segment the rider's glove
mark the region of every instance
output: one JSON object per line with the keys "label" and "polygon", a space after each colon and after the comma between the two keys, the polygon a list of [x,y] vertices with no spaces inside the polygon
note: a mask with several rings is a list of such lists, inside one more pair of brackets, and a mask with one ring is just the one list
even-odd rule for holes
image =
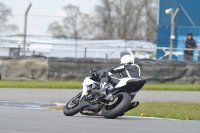
{"label": "rider's glove", "polygon": [[99,80],[99,76],[97,72],[97,69],[93,67],[90,71],[90,76],[92,80],[97,81]]}

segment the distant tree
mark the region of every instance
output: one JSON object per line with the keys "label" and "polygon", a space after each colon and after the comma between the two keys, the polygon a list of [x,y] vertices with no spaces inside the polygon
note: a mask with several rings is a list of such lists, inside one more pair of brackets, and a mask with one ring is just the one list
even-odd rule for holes
{"label": "distant tree", "polygon": [[18,27],[17,26],[13,24],[9,24],[8,21],[9,21],[9,17],[13,16],[12,15],[12,13],[11,9],[10,9],[5,5],[2,3],[0,3],[0,34],[2,34],[4,32],[10,31],[14,31],[18,30]]}
{"label": "distant tree", "polygon": [[63,9],[65,10],[66,16],[61,22],[55,21],[51,23],[48,28],[48,32],[50,32],[53,36],[60,37],[67,37],[74,38],[76,34],[78,38],[102,39],[133,39],[148,40],[154,42],[156,39],[156,29],[157,23],[156,25],[157,11],[157,0],[101,0],[101,4],[95,7],[95,12],[96,16],[91,18],[89,15],[78,12],[78,17],[75,17],[75,14],[78,8],[78,7],[71,5],[65,6]]}
{"label": "distant tree", "polygon": [[145,19],[140,23],[143,25],[143,29],[141,30],[145,31],[144,34],[145,32],[144,36],[144,39],[148,40],[154,43],[156,43],[157,29],[157,5],[158,7],[157,2],[157,0],[144,0],[144,13]]}
{"label": "distant tree", "polygon": [[58,37],[74,37],[75,32],[74,34],[75,16],[74,18],[77,9],[79,8],[77,7],[72,5],[68,5],[68,6],[63,7],[63,10],[65,10],[65,12],[67,16],[68,17],[66,17],[61,21],[63,22],[59,22],[55,21],[49,24],[51,25],[48,26],[48,30],[53,36]]}
{"label": "distant tree", "polygon": [[[48,32],[50,32],[53,36],[58,37],[74,38],[75,36],[76,34],[78,38],[86,38],[90,35],[92,31],[89,27],[89,25],[88,25],[90,20],[88,19],[88,15],[86,14],[84,14],[79,11],[77,12],[78,7],[76,6],[70,5],[66,5],[68,6],[63,7],[63,10],[65,10],[66,16],[67,17],[63,18],[62,22],[55,21],[49,24],[48,28]],[[76,14],[76,12],[77,13],[77,17]]]}
{"label": "distant tree", "polygon": [[109,39],[109,38],[130,39],[141,39],[154,40],[156,37],[156,27],[157,5],[156,0],[137,0],[139,1],[131,0],[101,0],[101,5],[97,5],[95,9],[96,15],[97,13],[97,17],[101,19],[100,23],[96,23],[95,26],[100,28],[99,29],[99,37]]}

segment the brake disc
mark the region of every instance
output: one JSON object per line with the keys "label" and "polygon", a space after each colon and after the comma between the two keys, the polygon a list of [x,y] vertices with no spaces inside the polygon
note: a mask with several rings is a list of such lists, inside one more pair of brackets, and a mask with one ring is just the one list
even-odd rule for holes
{"label": "brake disc", "polygon": [[72,108],[76,106],[77,104],[78,99],[75,103],[72,101],[75,101],[73,98],[68,105],[69,108]]}

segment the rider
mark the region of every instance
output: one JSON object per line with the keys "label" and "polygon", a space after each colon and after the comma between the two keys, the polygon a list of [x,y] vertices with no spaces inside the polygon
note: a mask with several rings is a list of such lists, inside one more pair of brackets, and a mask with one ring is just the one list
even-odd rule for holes
{"label": "rider", "polygon": [[[138,65],[134,64],[134,57],[130,55],[124,55],[121,59],[121,64],[114,66],[110,68],[108,68],[107,72],[102,73],[100,76],[100,89],[99,93],[101,98],[103,98],[106,94],[109,87],[109,83],[110,83],[114,86],[118,84],[120,80],[120,79],[125,78],[129,78],[140,79],[140,67]],[[97,70],[92,70],[91,72],[94,78],[97,74]],[[117,74],[119,75],[116,75]]]}

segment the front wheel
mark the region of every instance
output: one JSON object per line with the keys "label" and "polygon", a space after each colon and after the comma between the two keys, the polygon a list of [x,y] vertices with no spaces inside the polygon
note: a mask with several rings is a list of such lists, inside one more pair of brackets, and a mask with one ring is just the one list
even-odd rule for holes
{"label": "front wheel", "polygon": [[114,119],[118,117],[119,116],[123,115],[124,111],[125,113],[129,107],[131,103],[132,98],[131,97],[129,93],[125,92],[122,92],[115,94],[114,98],[115,96],[115,98],[113,103],[106,105],[105,104],[102,110],[102,113],[104,117],[110,119]]}
{"label": "front wheel", "polygon": [[69,101],[65,106],[63,110],[64,115],[67,116],[72,116],[78,113],[79,112],[78,107],[80,98],[82,94],[82,92],[80,92],[80,93]]}

